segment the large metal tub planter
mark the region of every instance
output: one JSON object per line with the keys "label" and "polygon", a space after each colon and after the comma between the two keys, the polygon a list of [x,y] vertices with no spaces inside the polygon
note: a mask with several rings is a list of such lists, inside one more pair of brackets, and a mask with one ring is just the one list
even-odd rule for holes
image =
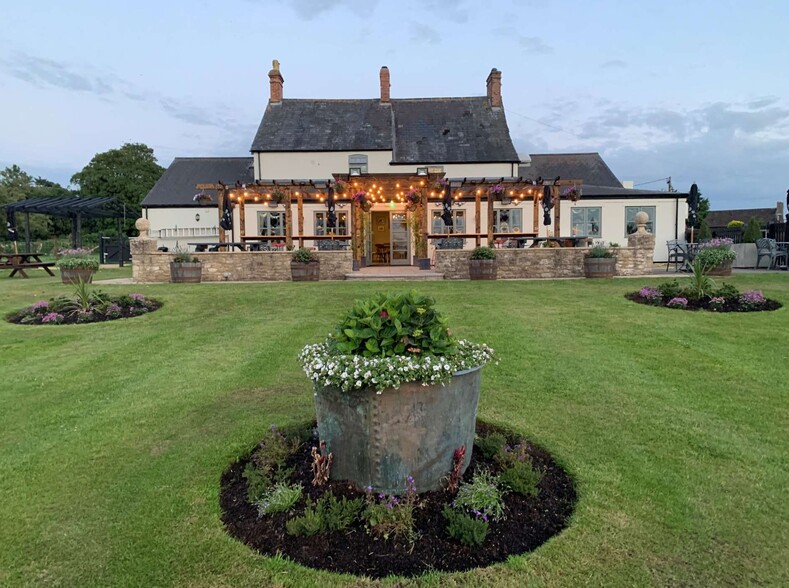
{"label": "large metal tub planter", "polygon": [[474,249],[469,261],[469,275],[471,280],[497,280],[497,266],[495,250],[490,247],[481,246]]}
{"label": "large metal tub planter", "polygon": [[320,266],[318,258],[313,252],[305,248],[300,248],[295,251],[291,262],[291,276],[293,281],[319,281],[320,275]]}
{"label": "large metal tub planter", "polygon": [[584,275],[588,278],[613,278],[616,274],[616,257],[614,251],[604,246],[597,245],[591,248],[584,258]]}
{"label": "large metal tub planter", "polygon": [[[418,492],[439,490],[452,470],[454,451],[463,445],[466,449],[462,470],[466,469],[471,461],[482,366],[492,358],[493,352],[489,347],[460,340],[451,340],[452,355],[424,355],[405,351],[406,355],[370,356],[337,353],[337,340],[331,337],[324,343],[305,347],[299,359],[313,382],[318,431],[321,441],[326,441],[326,451],[333,454],[331,479],[348,480],[360,489],[371,489],[376,492],[399,494],[405,490],[408,476],[412,476]],[[388,332],[391,326],[384,319],[379,330]],[[417,348],[409,342],[408,348]]]}
{"label": "large metal tub planter", "polygon": [[92,283],[93,274],[99,269],[99,261],[91,253],[88,249],[79,248],[73,249],[61,250],[56,265],[59,269],[61,274],[61,280],[63,284],[72,285],[78,284],[80,281],[84,283]]}
{"label": "large metal tub planter", "polygon": [[736,252],[732,250],[733,240],[728,238],[715,238],[700,244],[697,252],[694,261],[704,267],[704,273],[713,276],[730,276],[732,271],[732,265],[737,256]]}

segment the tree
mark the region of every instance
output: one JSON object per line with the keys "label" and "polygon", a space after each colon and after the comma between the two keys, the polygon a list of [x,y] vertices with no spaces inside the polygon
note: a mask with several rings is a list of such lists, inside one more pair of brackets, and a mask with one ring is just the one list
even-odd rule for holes
{"label": "tree", "polygon": [[32,184],[32,177],[15,164],[0,171],[0,206],[6,204],[23,200],[28,197]]}
{"label": "tree", "polygon": [[749,221],[743,234],[743,239],[742,239],[744,243],[754,243],[762,237],[762,227],[761,223],[759,219],[755,217],[751,217]]}
{"label": "tree", "polygon": [[165,169],[158,165],[152,148],[140,143],[126,143],[120,148],[96,154],[83,169],[72,176],[71,182],[79,186],[79,194],[87,196],[112,196],[134,209],[138,209],[143,199],[163,173]]}
{"label": "tree", "polygon": [[[58,184],[40,177],[34,178],[28,174],[15,164],[0,171],[0,205],[16,202],[29,198],[62,196],[71,195],[70,191]],[[43,239],[52,235],[67,234],[69,230],[68,223],[58,219],[44,215],[32,214],[30,218],[31,239]],[[20,234],[24,236],[23,219],[18,217],[17,224]],[[4,234],[0,238],[4,238]]]}

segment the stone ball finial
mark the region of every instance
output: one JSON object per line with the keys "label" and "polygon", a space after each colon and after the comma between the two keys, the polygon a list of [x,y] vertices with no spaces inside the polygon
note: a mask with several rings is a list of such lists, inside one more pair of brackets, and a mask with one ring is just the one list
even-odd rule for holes
{"label": "stone ball finial", "polygon": [[150,223],[148,219],[144,218],[140,218],[136,220],[135,225],[140,234],[140,238],[148,238],[149,229],[150,227]]}
{"label": "stone ball finial", "polygon": [[649,217],[647,213],[643,211],[639,211],[635,216],[635,222],[637,226],[637,232],[641,233],[646,232],[646,226],[649,221]]}

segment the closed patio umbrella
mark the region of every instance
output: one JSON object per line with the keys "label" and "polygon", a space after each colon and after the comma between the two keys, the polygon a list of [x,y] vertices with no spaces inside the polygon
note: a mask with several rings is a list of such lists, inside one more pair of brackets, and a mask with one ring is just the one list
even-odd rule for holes
{"label": "closed patio umbrella", "polygon": [[15,211],[9,206],[7,209],[7,241],[18,241],[18,232],[16,226]]}
{"label": "closed patio umbrella", "polygon": [[232,205],[229,198],[225,197],[223,205],[223,213],[219,223],[221,228],[225,230],[232,230],[233,226]]}

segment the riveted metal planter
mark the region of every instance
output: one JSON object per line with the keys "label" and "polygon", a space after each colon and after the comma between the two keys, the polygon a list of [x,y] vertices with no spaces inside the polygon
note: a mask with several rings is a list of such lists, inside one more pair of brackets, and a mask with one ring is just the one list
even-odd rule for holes
{"label": "riveted metal planter", "polygon": [[480,387],[480,367],[457,373],[448,384],[423,386],[420,382],[405,383],[398,389],[388,389],[377,395],[373,388],[343,393],[339,388],[316,386],[315,400],[319,435],[334,456],[330,475],[332,479],[352,481],[360,490],[370,486],[377,492],[403,493],[408,475],[413,477],[418,492],[437,490],[453,467],[453,452],[460,446],[467,447],[462,471],[467,468],[471,460]]}
{"label": "riveted metal planter", "polygon": [[616,274],[616,257],[606,258],[596,258],[586,257],[584,260],[584,273],[587,278],[613,278]]}

